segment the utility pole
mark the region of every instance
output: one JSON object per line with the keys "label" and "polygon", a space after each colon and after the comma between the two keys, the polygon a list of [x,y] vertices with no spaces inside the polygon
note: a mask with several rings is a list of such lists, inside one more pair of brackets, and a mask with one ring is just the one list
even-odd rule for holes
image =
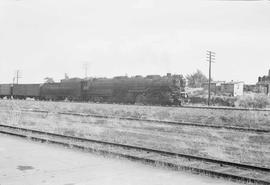
{"label": "utility pole", "polygon": [[209,63],[209,73],[208,88],[208,106],[210,105],[211,91],[211,63],[214,62],[215,58],[215,52],[209,51],[207,51],[207,60]]}
{"label": "utility pole", "polygon": [[[19,82],[19,78],[21,78],[21,75],[19,70],[17,70],[16,73],[16,77],[15,77],[17,85]],[[13,80],[14,82],[14,79]]]}
{"label": "utility pole", "polygon": [[87,78],[88,74],[87,75],[88,70],[88,66],[89,66],[87,62],[86,61],[83,65],[84,70],[85,74],[85,78]]}

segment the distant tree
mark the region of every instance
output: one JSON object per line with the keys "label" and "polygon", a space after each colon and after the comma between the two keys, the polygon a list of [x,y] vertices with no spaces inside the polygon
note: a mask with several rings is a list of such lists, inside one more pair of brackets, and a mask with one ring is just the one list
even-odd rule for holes
{"label": "distant tree", "polygon": [[44,78],[45,83],[54,83],[54,82],[53,78],[49,77],[45,77],[47,78]]}
{"label": "distant tree", "polygon": [[203,83],[208,81],[208,79],[201,71],[197,69],[197,71],[195,73],[187,75],[186,77],[188,86],[189,87],[195,88],[202,87],[202,85]]}

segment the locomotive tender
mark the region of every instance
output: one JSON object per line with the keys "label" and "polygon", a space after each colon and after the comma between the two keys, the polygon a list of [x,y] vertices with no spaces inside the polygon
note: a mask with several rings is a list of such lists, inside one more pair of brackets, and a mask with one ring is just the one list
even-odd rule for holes
{"label": "locomotive tender", "polygon": [[129,77],[124,76],[111,78],[102,78],[80,79],[76,78],[72,79],[65,79],[58,83],[30,84],[0,84],[0,97],[11,97],[20,99],[24,99],[28,97],[43,100],[51,100],[56,101],[60,100],[81,101],[101,102],[112,103],[135,104],[137,103],[151,105],[181,105],[181,95],[184,91],[185,87],[185,81],[182,75],[175,75],[167,74],[167,76],[151,75],[144,77],[141,76]]}

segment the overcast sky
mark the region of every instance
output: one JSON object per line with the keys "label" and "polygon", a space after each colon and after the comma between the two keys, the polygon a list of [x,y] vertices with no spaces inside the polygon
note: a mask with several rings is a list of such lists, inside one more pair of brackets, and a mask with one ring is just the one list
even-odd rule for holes
{"label": "overcast sky", "polygon": [[20,69],[22,78],[20,82],[30,83],[37,82],[43,82],[44,78],[48,76],[58,80],[64,77],[64,73],[68,73],[70,77],[84,77],[83,62],[89,62],[89,75],[99,77],[104,76],[109,77],[123,75],[133,75],[164,74],[168,72],[187,75],[199,69],[208,75],[208,64],[206,60],[206,50],[216,51],[216,61],[213,65],[212,74],[214,80],[240,80],[249,83],[255,83],[258,76],[266,74],[270,68],[270,1],[243,1],[165,0],[100,0],[96,1],[88,0],[0,0],[0,83],[11,83],[16,69]]}

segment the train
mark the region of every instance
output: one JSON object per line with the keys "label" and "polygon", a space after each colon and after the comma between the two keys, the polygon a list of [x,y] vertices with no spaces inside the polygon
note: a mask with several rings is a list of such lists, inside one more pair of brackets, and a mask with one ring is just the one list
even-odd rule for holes
{"label": "train", "polygon": [[64,79],[57,83],[27,84],[0,84],[0,98],[6,97],[9,98],[18,99],[33,98],[39,100],[61,101],[62,100],[107,103],[132,104],[159,105],[181,105],[182,99],[185,98],[185,87],[186,83],[183,75],[176,75],[168,74],[164,76],[156,75],[149,75],[145,77],[139,76],[129,77],[125,76],[121,76],[110,78],[94,78],[82,79],[78,78]]}

